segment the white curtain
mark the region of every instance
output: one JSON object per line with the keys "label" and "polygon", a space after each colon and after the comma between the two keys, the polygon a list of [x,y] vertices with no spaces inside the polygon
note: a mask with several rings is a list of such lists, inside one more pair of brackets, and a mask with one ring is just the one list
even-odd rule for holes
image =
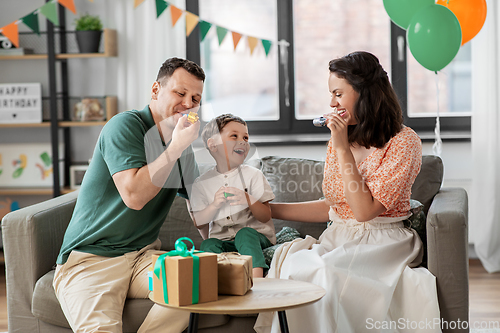
{"label": "white curtain", "polygon": [[[133,109],[141,109],[149,103],[151,88],[161,65],[166,59],[174,56],[184,58],[186,54],[185,33],[185,23],[184,14],[173,28],[171,24],[170,8],[166,9],[157,20],[155,1],[145,1],[134,10],[134,1],[114,0],[107,0],[103,2],[96,1],[88,7],[103,6],[102,11],[106,13],[105,27],[116,29],[118,34],[118,57],[106,59],[106,91],[115,93],[118,98],[118,112]],[[180,0],[168,2],[185,10],[185,0]]]}
{"label": "white curtain", "polygon": [[500,56],[500,6],[497,0],[487,0],[487,18],[482,30],[472,41],[472,98],[473,110],[472,125],[473,181],[470,199],[470,236],[475,246],[475,250],[483,265],[488,272],[500,271],[500,96],[500,67],[498,63]]}

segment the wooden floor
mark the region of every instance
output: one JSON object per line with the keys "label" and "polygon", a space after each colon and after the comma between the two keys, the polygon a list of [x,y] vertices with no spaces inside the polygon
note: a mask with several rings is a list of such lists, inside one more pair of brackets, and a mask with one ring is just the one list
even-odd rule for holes
{"label": "wooden floor", "polygon": [[[500,273],[489,274],[484,269],[479,260],[475,259],[471,259],[469,273],[470,309],[470,327],[475,327],[472,325],[484,325],[487,323],[493,322],[500,325]],[[5,272],[2,255],[0,258],[0,332],[8,331],[5,279]],[[479,328],[482,326],[475,326]]]}
{"label": "wooden floor", "polygon": [[[469,261],[469,284],[470,320],[469,318],[470,327],[483,328],[500,328],[500,273],[487,273],[478,259],[470,260]],[[483,325],[490,324],[490,321],[492,326],[486,327]],[[473,326],[475,322],[477,326]]]}

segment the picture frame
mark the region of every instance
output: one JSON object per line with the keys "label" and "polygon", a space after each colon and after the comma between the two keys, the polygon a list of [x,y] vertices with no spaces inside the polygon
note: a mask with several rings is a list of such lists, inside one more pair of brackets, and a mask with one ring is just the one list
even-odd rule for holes
{"label": "picture frame", "polygon": [[74,166],[70,166],[70,189],[75,190],[81,187],[81,184],[83,180],[84,175],[88,168],[88,165],[72,165]]}
{"label": "picture frame", "polygon": [[[52,147],[50,143],[9,143],[5,144],[0,144],[0,188],[49,188],[53,187],[53,172]],[[60,157],[59,170],[63,171],[64,144],[60,142],[59,147]],[[60,184],[64,179],[64,172],[59,172]]]}

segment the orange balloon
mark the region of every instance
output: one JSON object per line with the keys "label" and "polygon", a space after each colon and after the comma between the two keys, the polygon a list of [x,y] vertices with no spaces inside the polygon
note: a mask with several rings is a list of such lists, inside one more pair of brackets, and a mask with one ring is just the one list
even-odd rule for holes
{"label": "orange balloon", "polygon": [[451,10],[457,18],[460,24],[462,32],[462,46],[477,35],[483,26],[486,18],[487,9],[486,0],[437,0],[436,3],[444,6]]}

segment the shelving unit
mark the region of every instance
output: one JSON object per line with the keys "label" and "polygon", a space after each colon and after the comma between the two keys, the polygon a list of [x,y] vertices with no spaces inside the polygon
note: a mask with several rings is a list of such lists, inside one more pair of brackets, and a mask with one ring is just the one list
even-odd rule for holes
{"label": "shelving unit", "polygon": [[[106,121],[72,121],[70,116],[69,99],[69,76],[67,63],[70,59],[113,57],[117,57],[117,30],[103,29],[103,40],[104,52],[98,53],[67,53],[66,49],[68,32],[65,28],[65,9],[59,4],[59,20],[62,24],[58,27],[59,43],[59,52],[56,53],[55,40],[55,33],[53,24],[47,19],[47,54],[11,55],[1,55],[0,60],[47,60],[49,69],[50,121],[45,121],[41,123],[0,124],[0,128],[49,128],[51,135],[53,179],[53,188],[0,188],[0,195],[51,195],[55,197],[72,191],[69,187],[69,168],[71,164],[71,151],[70,132],[71,128],[78,127],[103,126],[110,117],[117,113],[117,99],[113,96],[106,96]],[[59,132],[61,132],[65,147],[64,160],[64,184],[60,185],[59,148]],[[62,120],[58,115],[58,100],[62,99]],[[56,77],[56,63],[60,64],[60,78]],[[61,87],[61,91],[57,91],[58,81]]]}

